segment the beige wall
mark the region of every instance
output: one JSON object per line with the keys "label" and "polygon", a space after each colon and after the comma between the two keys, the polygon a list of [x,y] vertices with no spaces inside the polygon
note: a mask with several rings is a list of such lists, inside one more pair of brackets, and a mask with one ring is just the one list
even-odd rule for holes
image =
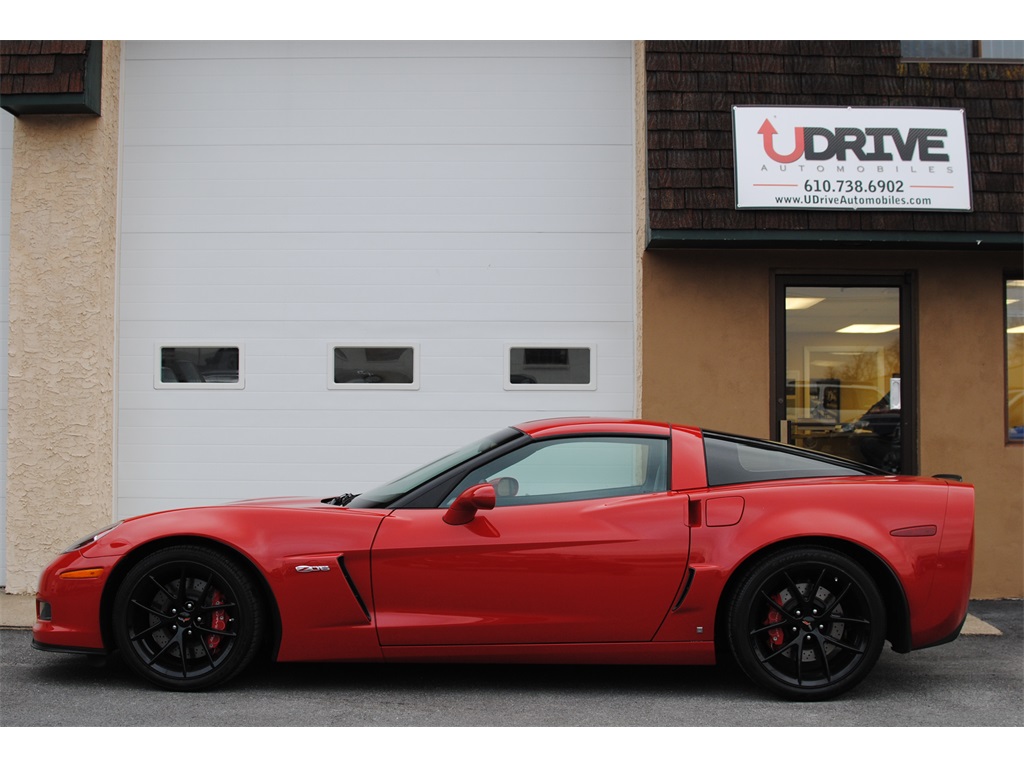
{"label": "beige wall", "polygon": [[[636,307],[634,332],[637,367],[643,355],[642,310],[643,262],[642,255],[647,242],[647,149],[646,50],[645,41],[635,41],[633,45],[634,109],[634,180],[635,236],[634,242]],[[634,414],[640,414],[642,405],[642,380],[638,376],[635,386]]]}
{"label": "beige wall", "polygon": [[974,597],[1024,597],[1024,445],[1005,445],[1005,402],[1003,269],[1019,266],[1019,256],[986,254],[842,252],[825,253],[693,251],[643,254],[643,342],[641,415],[758,436],[769,436],[772,416],[769,402],[771,333],[769,312],[773,267],[821,275],[824,266],[851,261],[859,272],[917,271],[918,281],[921,473],[957,472],[976,486],[976,564],[973,593]]}
{"label": "beige wall", "polygon": [[1005,445],[1005,341],[1004,274],[1000,264],[983,259],[942,255],[920,271],[921,447],[921,473],[958,472],[976,487],[976,562],[973,595],[979,598],[1024,596],[1024,445]]}
{"label": "beige wall", "polygon": [[10,299],[7,554],[6,588],[9,593],[34,592],[42,568],[72,540],[113,519],[115,430],[116,282],[118,159],[121,43],[104,42],[101,117],[68,116],[28,116],[15,119],[10,248]]}
{"label": "beige wall", "polygon": [[644,418],[673,421],[759,437],[769,437],[771,412],[769,406],[769,303],[770,285],[768,269],[757,266],[748,257],[696,251],[682,254],[645,253],[642,281],[642,324],[643,332],[641,374],[642,399],[641,414]]}

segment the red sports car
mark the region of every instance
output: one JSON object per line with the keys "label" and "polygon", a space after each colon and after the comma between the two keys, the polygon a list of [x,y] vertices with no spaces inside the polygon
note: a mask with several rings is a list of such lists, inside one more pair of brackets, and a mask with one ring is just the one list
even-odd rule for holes
{"label": "red sports car", "polygon": [[528,663],[713,664],[718,654],[729,653],[752,680],[784,698],[820,700],[849,690],[869,673],[887,639],[899,653],[954,640],[966,616],[973,563],[974,488],[955,479],[888,476],[868,467],[770,442],[654,422],[560,418],[505,429],[372,491],[323,499],[267,499],[155,513],[116,523],[74,544],[48,567],[40,579],[33,643],[38,649],[102,654],[117,650],[139,675],[170,690],[196,690],[224,684],[263,653],[279,661],[415,661]]}

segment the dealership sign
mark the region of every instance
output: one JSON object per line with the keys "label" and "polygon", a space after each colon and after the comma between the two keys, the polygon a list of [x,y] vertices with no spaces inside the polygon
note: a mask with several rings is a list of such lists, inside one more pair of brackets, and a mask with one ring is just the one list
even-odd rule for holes
{"label": "dealership sign", "polygon": [[971,210],[970,170],[963,110],[893,108],[734,106],[733,113],[736,208],[939,210]]}

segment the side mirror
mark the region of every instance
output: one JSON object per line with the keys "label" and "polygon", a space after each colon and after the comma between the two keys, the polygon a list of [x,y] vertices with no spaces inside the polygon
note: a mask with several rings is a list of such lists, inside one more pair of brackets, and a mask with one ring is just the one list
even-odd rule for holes
{"label": "side mirror", "polygon": [[497,496],[492,484],[480,484],[471,487],[458,496],[443,516],[444,522],[451,525],[461,525],[471,522],[479,509],[489,510],[495,507]]}
{"label": "side mirror", "polygon": [[518,480],[513,477],[500,477],[491,481],[499,498],[514,497],[518,494],[519,486]]}

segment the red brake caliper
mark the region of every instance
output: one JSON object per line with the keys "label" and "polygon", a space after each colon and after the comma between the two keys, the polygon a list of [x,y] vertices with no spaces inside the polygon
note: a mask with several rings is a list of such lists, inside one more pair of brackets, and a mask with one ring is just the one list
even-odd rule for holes
{"label": "red brake caliper", "polygon": [[[211,617],[211,628],[218,631],[223,631],[226,627],[226,613],[223,609],[214,611]],[[218,635],[208,635],[206,641],[208,647],[211,651],[216,650],[220,643],[222,638]],[[219,590],[215,590],[212,597],[211,605],[216,606],[224,603],[223,594]]]}
{"label": "red brake caliper", "polygon": [[[773,650],[782,647],[784,640],[784,631],[780,628],[768,630],[769,644]],[[767,617],[764,623],[767,626],[780,622],[783,617],[779,611],[773,608],[769,610]],[[782,602],[781,595],[775,595],[772,599],[781,606]]]}

